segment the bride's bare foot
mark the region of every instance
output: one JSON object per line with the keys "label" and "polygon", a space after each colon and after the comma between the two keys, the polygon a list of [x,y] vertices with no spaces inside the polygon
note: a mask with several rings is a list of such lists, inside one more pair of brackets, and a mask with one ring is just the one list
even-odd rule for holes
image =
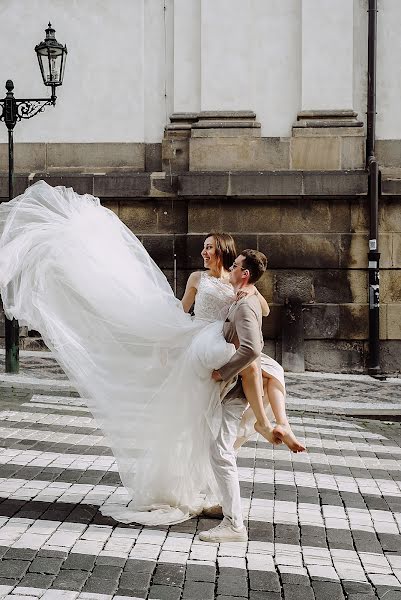
{"label": "bride's bare foot", "polygon": [[273,430],[273,435],[277,438],[281,440],[289,449],[295,453],[305,451],[306,449],[297,439],[292,430],[290,426],[276,425]]}
{"label": "bride's bare foot", "polygon": [[274,430],[271,426],[264,426],[259,423],[259,422],[255,422],[254,429],[268,441],[272,444],[278,445],[277,444],[282,444],[282,440],[279,437],[275,435]]}

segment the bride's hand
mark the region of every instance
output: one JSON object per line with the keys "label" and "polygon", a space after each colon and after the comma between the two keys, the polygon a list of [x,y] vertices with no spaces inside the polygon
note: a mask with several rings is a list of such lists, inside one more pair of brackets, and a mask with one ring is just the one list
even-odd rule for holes
{"label": "bride's hand", "polygon": [[249,295],[257,294],[257,290],[255,286],[252,286],[247,292],[243,290],[238,291],[236,297],[236,301],[238,301],[248,296]]}
{"label": "bride's hand", "polygon": [[236,302],[244,298],[248,295],[246,291],[242,290],[241,290],[237,292],[235,300]]}

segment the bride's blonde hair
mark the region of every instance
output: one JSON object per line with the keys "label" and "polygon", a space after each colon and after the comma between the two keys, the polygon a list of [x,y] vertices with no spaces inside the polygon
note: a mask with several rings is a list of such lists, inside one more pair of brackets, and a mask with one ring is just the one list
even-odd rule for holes
{"label": "bride's blonde hair", "polygon": [[213,237],[216,246],[216,250],[217,256],[221,259],[223,268],[228,271],[237,257],[237,252],[234,240],[230,234],[222,232],[211,232],[205,238]]}

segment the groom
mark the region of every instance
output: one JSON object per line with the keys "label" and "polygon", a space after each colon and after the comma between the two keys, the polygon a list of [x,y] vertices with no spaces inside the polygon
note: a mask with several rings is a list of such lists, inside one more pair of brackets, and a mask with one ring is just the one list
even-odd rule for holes
{"label": "groom", "polygon": [[[239,380],[222,402],[222,420],[220,430],[216,439],[211,442],[211,462],[222,500],[223,521],[215,528],[202,532],[198,535],[202,541],[219,542],[247,541],[247,531],[243,521],[239,481],[234,446],[238,433],[238,427],[243,413],[248,405]],[[261,330],[262,320],[261,306],[257,296],[253,293],[235,302],[230,309],[223,330],[226,341],[235,344],[237,350],[229,362],[212,374],[213,380],[228,382],[238,376],[238,374],[256,360],[260,360],[260,356],[263,346],[263,339]],[[254,283],[258,281],[267,268],[267,257],[259,251],[246,249],[236,258],[230,270],[230,281],[236,293],[250,291]],[[259,369],[260,385],[263,387],[261,369]]]}

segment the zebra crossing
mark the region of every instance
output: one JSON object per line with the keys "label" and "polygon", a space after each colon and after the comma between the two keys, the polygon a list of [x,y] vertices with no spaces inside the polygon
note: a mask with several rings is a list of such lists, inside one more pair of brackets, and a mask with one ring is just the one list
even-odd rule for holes
{"label": "zebra crossing", "polygon": [[[221,544],[200,543],[196,532],[216,524],[201,517],[173,527],[148,528],[133,524],[126,526],[102,515],[100,507],[111,504],[127,504],[129,498],[119,479],[116,465],[105,438],[82,398],[34,394],[27,402],[11,395],[0,407],[0,599],[36,598],[74,600],[105,600],[117,597],[164,599],[229,597],[262,598],[262,594],[280,594],[287,585],[296,586],[301,598],[307,587],[316,598],[323,589],[327,597],[335,589],[338,598],[346,598],[355,585],[363,593],[378,597],[388,590],[393,594],[401,594],[401,432],[399,426],[318,415],[293,416],[293,429],[306,443],[308,453],[296,455],[281,447],[273,448],[255,436],[239,452],[238,461],[243,507],[249,530],[249,543]],[[229,592],[234,580],[239,584]]]}

